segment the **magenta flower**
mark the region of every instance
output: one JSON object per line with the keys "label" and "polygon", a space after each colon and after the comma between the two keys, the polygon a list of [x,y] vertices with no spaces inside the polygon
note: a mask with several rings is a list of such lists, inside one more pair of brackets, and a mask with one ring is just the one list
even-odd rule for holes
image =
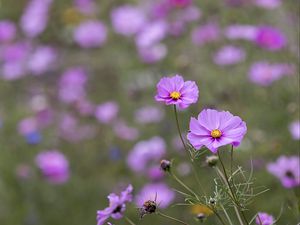
{"label": "magenta flower", "polygon": [[259,29],[255,26],[251,25],[246,25],[234,24],[236,25],[231,25],[226,28],[224,32],[226,37],[227,38],[231,40],[235,40],[239,39],[251,41],[254,41],[257,35],[257,30]]}
{"label": "magenta flower", "polygon": [[213,59],[215,64],[223,66],[236,64],[241,62],[245,60],[246,56],[244,49],[237,47],[229,45],[223,47],[214,55]]}
{"label": "magenta flower", "polygon": [[175,197],[175,192],[169,187],[164,183],[149,183],[144,186],[136,196],[135,198],[135,202],[138,207],[141,207],[144,203],[145,202],[149,200],[156,201],[159,205],[160,208],[165,208],[169,206],[173,201]]}
{"label": "magenta flower", "polygon": [[95,110],[95,116],[97,120],[101,123],[108,124],[112,122],[116,118],[119,111],[119,104],[113,101],[108,101],[97,106]]}
{"label": "magenta flower", "polygon": [[16,35],[16,27],[14,23],[8,20],[0,20],[0,43],[10,41],[14,39]]}
{"label": "magenta flower", "polygon": [[300,160],[298,156],[289,156],[291,157],[284,156],[280,156],[277,160],[276,162],[268,164],[267,166],[267,170],[272,174],[278,178],[279,178],[282,184],[285,188],[292,188],[300,186]]}
{"label": "magenta flower", "polygon": [[75,42],[81,47],[84,48],[93,48],[102,46],[105,42],[107,38],[107,29],[105,25],[102,22],[94,20],[89,20],[91,21],[86,21],[80,24],[74,31],[73,37]]}
{"label": "magenta flower", "polygon": [[160,101],[165,102],[166,105],[172,105],[170,104],[178,105],[179,108],[183,109],[188,107],[189,105],[197,102],[199,93],[198,87],[194,81],[184,81],[181,75],[176,75],[172,77],[165,77],[161,78],[161,79],[157,85],[157,94],[155,97],[156,101]]}
{"label": "magenta flower", "polygon": [[234,146],[238,146],[246,133],[247,129],[246,124],[240,117],[232,115],[230,112],[226,111],[219,112],[215,110],[211,109],[202,110],[198,116],[198,119],[194,118],[191,118],[190,123],[190,131],[187,136],[189,141],[196,149],[200,149],[201,147],[206,146],[211,152],[216,153],[219,147],[230,144]]}
{"label": "magenta flower", "polygon": [[300,140],[300,122],[299,120],[297,121],[292,122],[289,126],[289,130],[293,138],[293,139],[298,140]]}
{"label": "magenta flower", "polygon": [[138,138],[139,134],[139,130],[137,128],[128,126],[123,120],[119,120],[114,123],[116,124],[113,124],[113,130],[116,135],[117,136],[122,139],[125,140],[132,141]]}
{"label": "magenta flower", "polygon": [[275,221],[274,220],[273,216],[268,214],[264,212],[259,212],[257,215],[256,220],[256,224],[261,225],[273,225]]}
{"label": "magenta flower", "polygon": [[163,44],[155,44],[150,46],[144,47],[138,47],[138,51],[140,59],[144,62],[150,64],[156,63],[157,62],[163,59],[167,54],[167,47]]}
{"label": "magenta flower", "polygon": [[57,184],[65,183],[69,178],[69,165],[68,161],[63,154],[56,150],[49,150],[51,151],[47,151],[39,153],[36,158],[35,161],[37,165],[42,172],[45,177],[50,183]]}
{"label": "magenta flower", "polygon": [[200,46],[205,44],[217,41],[220,37],[220,29],[218,24],[214,22],[210,22],[206,24],[195,28],[192,32],[191,39],[192,37],[192,42],[196,45]]}
{"label": "magenta flower", "polygon": [[269,10],[277,8],[282,4],[281,0],[254,0],[254,5],[255,5],[262,8],[267,9],[271,9]]}
{"label": "magenta flower", "polygon": [[255,40],[256,44],[262,48],[272,51],[274,51],[282,49],[286,45],[287,41],[286,37],[285,36],[281,31],[276,28],[275,28],[268,26],[263,26],[259,28],[258,27],[256,39]]}
{"label": "magenta flower", "polygon": [[160,122],[163,118],[164,116],[164,112],[159,108],[152,106],[144,106],[146,107],[139,108],[135,113],[135,120],[136,122],[141,124],[156,123]]}
{"label": "magenta flower", "polygon": [[119,196],[114,193],[112,193],[108,195],[109,203],[109,207],[108,207],[103,210],[98,210],[97,213],[97,225],[103,225],[108,218],[110,217],[117,220],[122,218],[124,212],[126,208],[126,203],[132,201],[132,193],[133,189],[132,185],[129,185]]}

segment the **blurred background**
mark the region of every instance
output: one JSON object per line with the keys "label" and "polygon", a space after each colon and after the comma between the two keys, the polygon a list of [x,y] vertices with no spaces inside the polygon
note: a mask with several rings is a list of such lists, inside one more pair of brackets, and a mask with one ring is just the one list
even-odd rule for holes
{"label": "blurred background", "polygon": [[[270,190],[254,199],[246,214],[251,218],[257,211],[265,211],[276,217],[282,214],[277,224],[295,224],[299,222],[293,189],[284,187],[279,180],[267,170],[267,165],[282,156],[299,156],[299,1],[285,0],[146,0],[134,1],[112,0],[108,1],[86,0],[0,0],[0,225],[81,225],[96,224],[96,211],[108,206],[107,195],[112,192],[118,193],[131,183],[134,188],[134,196],[148,189],[161,190],[161,198],[165,198],[162,211],[193,224],[200,224],[195,218],[197,213],[193,208],[173,205],[184,201],[183,197],[174,191],[181,188],[158,169],[161,158],[174,159],[174,169],[180,178],[196,190],[198,189],[187,154],[183,149],[177,134],[172,108],[155,102],[156,85],[161,77],[180,74],[187,80],[195,80],[201,93],[198,102],[179,114],[181,129],[187,134],[190,116],[196,116],[205,107],[227,110],[240,117],[247,123],[248,131],[240,147],[235,150],[236,162],[250,172],[252,160],[256,185]],[[153,215],[139,219],[137,197],[127,206],[126,215],[137,224],[176,224]],[[197,160],[197,172],[206,191],[212,194],[214,172],[204,164],[207,152]],[[217,224],[216,216],[210,216],[203,224]],[[111,220],[113,224],[127,224],[126,220]]]}

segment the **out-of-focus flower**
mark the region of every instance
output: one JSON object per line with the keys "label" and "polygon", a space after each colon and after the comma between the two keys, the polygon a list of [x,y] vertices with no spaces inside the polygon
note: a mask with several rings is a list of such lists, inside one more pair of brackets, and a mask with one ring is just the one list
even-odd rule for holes
{"label": "out-of-focus flower", "polygon": [[84,98],[83,98],[76,101],[75,107],[77,111],[78,111],[80,115],[85,116],[89,116],[93,115],[94,111],[95,111],[95,107],[93,103],[92,103],[88,100]]}
{"label": "out-of-focus flower", "polygon": [[134,115],[136,122],[137,122],[141,124],[156,123],[160,122],[163,118],[164,117],[164,113],[160,108],[152,106],[147,106],[145,107],[139,108],[135,113],[135,117]]}
{"label": "out-of-focus flower", "polygon": [[168,0],[170,5],[174,7],[178,7],[183,8],[181,7],[186,7],[192,4],[192,0]]}
{"label": "out-of-focus flower", "polygon": [[148,140],[142,141],[141,141],[136,144],[128,155],[127,159],[127,163],[130,168],[134,171],[138,173],[144,172],[146,168],[150,166],[152,162],[157,163],[158,163],[161,158],[165,155],[166,151],[166,145],[164,140],[160,137],[154,137]]}
{"label": "out-of-focus flower", "polygon": [[75,42],[80,46],[84,48],[94,48],[102,46],[105,42],[107,38],[107,29],[105,25],[102,22],[94,20],[91,20],[83,22],[76,28],[75,28],[73,36]]}
{"label": "out-of-focus flower", "polygon": [[173,201],[175,197],[175,192],[171,189],[164,183],[149,183],[144,186],[136,196],[135,198],[135,202],[138,207],[141,207],[146,201],[151,200],[159,203],[159,207],[161,208],[165,208],[169,206]]}
{"label": "out-of-focus flower", "polygon": [[18,177],[25,180],[29,178],[30,178],[30,177],[32,174],[32,169],[29,165],[25,164],[19,164],[16,168],[16,173],[17,177]]}
{"label": "out-of-focus flower", "polygon": [[236,147],[239,145],[247,131],[246,123],[239,117],[233,115],[227,111],[223,111],[219,112],[215,110],[210,109],[202,110],[198,116],[198,119],[194,118],[191,118],[189,127],[190,131],[187,136],[189,141],[196,149],[200,149],[202,146],[206,146],[212,153],[217,153],[219,147],[230,144]]}
{"label": "out-of-focus flower", "polygon": [[72,103],[81,99],[85,97],[86,92],[85,91],[85,85],[87,80],[87,76],[86,73],[83,68],[77,67],[73,67],[75,68],[70,68],[65,71],[60,79],[59,84],[59,96],[60,100],[66,103]]}
{"label": "out-of-focus flower", "polygon": [[123,34],[121,35],[127,36],[131,36],[137,33],[144,25],[146,21],[145,14],[140,8],[130,5],[126,5],[113,9],[113,10],[111,14],[111,18],[113,27],[116,33]]}
{"label": "out-of-focus flower", "polygon": [[138,51],[140,58],[143,62],[148,63],[150,64],[155,63],[163,59],[164,59],[167,54],[167,47],[163,44],[155,44],[150,46],[144,47],[138,47]]}
{"label": "out-of-focus flower", "polygon": [[23,31],[28,37],[33,38],[37,36],[44,31],[47,25],[49,9],[52,3],[52,0],[42,0],[44,1],[38,0],[31,0],[28,4],[21,18],[20,25]]}
{"label": "out-of-focus flower", "polygon": [[30,117],[26,118],[20,121],[18,125],[18,131],[21,135],[26,136],[37,131],[38,129],[38,125],[36,119],[33,117]]}
{"label": "out-of-focus flower", "polygon": [[286,64],[273,64],[263,61],[259,62],[257,62],[252,65],[248,73],[248,76],[251,82],[263,86],[267,86],[271,84],[275,81],[286,75],[292,75],[295,73],[295,69],[294,65]]}
{"label": "out-of-focus flower", "polygon": [[142,30],[137,34],[136,39],[136,45],[139,47],[148,47],[158,43],[166,37],[167,30],[167,26],[166,22],[162,21],[157,21],[149,24],[145,24],[143,30]]}
{"label": "out-of-focus flower", "polygon": [[282,3],[281,0],[254,0],[254,4],[257,6],[267,9],[273,9],[278,8],[281,4]]}
{"label": "out-of-focus flower", "polygon": [[289,130],[293,138],[293,139],[298,140],[300,140],[300,122],[299,120],[297,121],[292,122],[289,126]]}
{"label": "out-of-focus flower", "polygon": [[139,130],[133,127],[129,127],[124,121],[120,120],[114,124],[113,129],[116,135],[120,138],[124,140],[132,141],[138,138],[139,134]]}
{"label": "out-of-focus flower", "polygon": [[116,119],[119,111],[119,106],[116,102],[112,101],[108,101],[97,106],[95,110],[95,116],[98,121],[102,123],[106,124],[110,123]]}
{"label": "out-of-focus flower", "polygon": [[164,176],[165,175],[163,171],[156,165],[155,165],[151,167],[147,170],[147,177],[152,181],[157,181],[161,180]]}
{"label": "out-of-focus flower", "polygon": [[54,67],[54,64],[57,56],[56,52],[52,47],[46,46],[40,46],[42,47],[38,47],[28,60],[28,66],[27,64],[29,71],[30,71],[35,75],[40,75],[46,72],[50,69]]}
{"label": "out-of-focus flower", "polygon": [[39,131],[35,131],[35,132],[30,133],[25,136],[26,140],[27,143],[30,144],[34,145],[40,143],[42,140],[42,136],[40,132]]}
{"label": "out-of-focus flower", "polygon": [[257,215],[255,222],[256,220],[256,224],[261,225],[273,225],[275,221],[273,216],[268,214],[264,212],[259,212]]}
{"label": "out-of-focus flower", "polygon": [[255,41],[256,44],[262,48],[272,51],[276,51],[281,49],[286,46],[287,42],[287,40],[285,36],[281,31],[276,28],[268,26],[260,26],[257,31],[257,35]]}
{"label": "out-of-focus flower", "polygon": [[267,166],[267,170],[281,181],[282,185],[286,188],[291,188],[298,187],[300,184],[300,160],[298,156],[289,156],[291,157],[284,156],[280,156],[277,160],[277,161],[273,163],[269,163]]}
{"label": "out-of-focus flower", "polygon": [[195,82],[193,81],[184,81],[181,75],[176,75],[172,77],[165,77],[161,78],[161,79],[157,85],[157,94],[155,97],[156,101],[161,101],[168,105],[174,104],[179,106],[179,108],[183,109],[188,107],[191,104],[195,103],[198,99],[199,91],[197,86]]}
{"label": "out-of-focus flower", "polygon": [[55,184],[61,184],[66,182],[69,178],[69,165],[68,161],[64,155],[58,151],[56,150],[48,150],[50,151],[45,151],[40,153],[37,155],[35,160],[36,164],[41,171],[42,173],[49,182]]}
{"label": "out-of-focus flower", "polygon": [[256,39],[257,35],[258,28],[256,26],[250,25],[241,25],[237,24],[235,25],[231,25],[227,27],[226,28],[224,32],[226,38],[233,40],[240,39],[248,40],[249,41],[253,41]]}
{"label": "out-of-focus flower", "polygon": [[6,42],[10,41],[14,39],[16,35],[16,27],[14,23],[8,20],[0,20],[0,43],[2,42]]}
{"label": "out-of-focus flower", "polygon": [[244,49],[237,47],[229,45],[223,47],[215,54],[213,58],[215,64],[216,63],[217,65],[221,65],[223,66],[236,64],[241,62],[245,60],[246,56]]}
{"label": "out-of-focus flower", "polygon": [[220,37],[220,29],[217,23],[213,22],[210,22],[206,24],[198,27],[197,27],[193,30],[191,35],[192,41],[194,44],[200,46],[209,43],[217,41]]}
{"label": "out-of-focus flower", "polygon": [[108,207],[103,210],[98,210],[97,213],[97,225],[103,225],[110,217],[117,220],[121,219],[123,216],[123,214],[126,209],[126,203],[132,201],[132,193],[133,189],[132,185],[130,185],[122,192],[121,192],[120,196],[114,193],[112,193],[108,195],[109,203],[109,207]]}
{"label": "out-of-focus flower", "polygon": [[74,4],[75,6],[81,13],[86,14],[90,14],[94,13],[95,9],[97,8],[94,0],[74,0]]}

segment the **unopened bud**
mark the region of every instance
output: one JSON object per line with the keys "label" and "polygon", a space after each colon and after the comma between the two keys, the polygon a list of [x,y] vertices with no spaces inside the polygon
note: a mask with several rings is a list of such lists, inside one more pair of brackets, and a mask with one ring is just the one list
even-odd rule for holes
{"label": "unopened bud", "polygon": [[212,167],[216,166],[217,163],[219,159],[218,156],[217,156],[211,155],[213,156],[208,156],[206,159],[206,164],[207,162],[208,166]]}
{"label": "unopened bud", "polygon": [[161,169],[166,172],[169,172],[171,168],[171,162],[168,160],[163,160],[165,159],[161,160],[160,165]]}
{"label": "unopened bud", "polygon": [[216,200],[213,198],[211,198],[210,197],[209,202],[211,205],[215,205],[216,204]]}

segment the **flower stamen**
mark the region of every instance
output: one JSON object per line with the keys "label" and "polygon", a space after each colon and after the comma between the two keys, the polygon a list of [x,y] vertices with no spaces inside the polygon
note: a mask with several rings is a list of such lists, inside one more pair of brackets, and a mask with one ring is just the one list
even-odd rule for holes
{"label": "flower stamen", "polygon": [[179,92],[175,91],[174,91],[170,93],[170,97],[174,100],[178,100],[181,96],[181,94]]}
{"label": "flower stamen", "polygon": [[222,136],[222,132],[218,129],[215,129],[211,131],[211,136],[214,138],[220,138]]}

